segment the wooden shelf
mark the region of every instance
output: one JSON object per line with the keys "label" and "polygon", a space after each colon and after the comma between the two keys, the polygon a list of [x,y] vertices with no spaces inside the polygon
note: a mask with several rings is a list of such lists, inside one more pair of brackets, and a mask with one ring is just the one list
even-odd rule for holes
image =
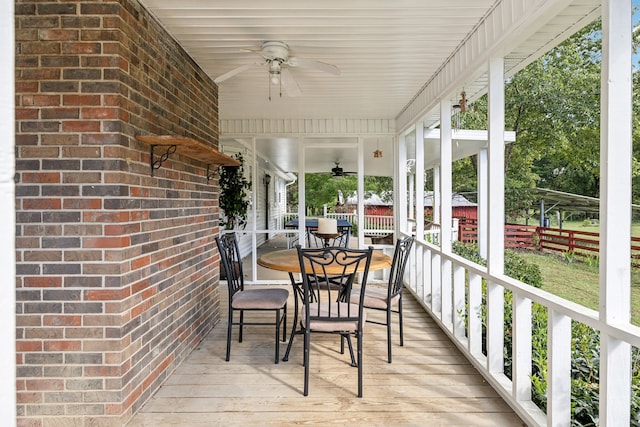
{"label": "wooden shelf", "polygon": [[[240,166],[241,164],[238,160],[220,152],[216,149],[192,138],[168,135],[138,135],[135,139],[150,145],[150,157],[151,176],[153,176],[153,171],[160,168],[163,162],[167,160],[170,155],[176,153],[207,164],[207,178],[211,179],[212,175],[211,170],[211,165],[224,166]],[[167,147],[163,152],[155,153],[155,147]]]}

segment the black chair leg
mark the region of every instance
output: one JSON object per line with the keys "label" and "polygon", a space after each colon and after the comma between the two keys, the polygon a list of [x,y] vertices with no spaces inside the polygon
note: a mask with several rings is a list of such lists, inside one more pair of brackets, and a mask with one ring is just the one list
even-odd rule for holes
{"label": "black chair leg", "polygon": [[286,362],[287,361],[288,361],[291,348],[292,347],[293,339],[296,333],[296,329],[298,320],[298,314],[299,308],[297,295],[294,295],[294,301],[295,305],[293,323],[288,345],[284,356],[282,360]]}
{"label": "black chair leg", "polygon": [[305,368],[304,376],[305,374],[304,383],[304,388],[303,395],[308,397],[309,379],[309,374],[310,366],[309,362],[310,342],[310,334],[308,330],[305,330],[304,335],[304,370]]}
{"label": "black chair leg", "polygon": [[358,334],[357,339],[357,346],[358,368],[358,396],[360,399],[363,395],[362,374],[363,371],[362,366],[362,334]]}
{"label": "black chair leg", "polygon": [[239,333],[239,342],[242,342],[243,334],[243,323],[244,323],[243,319],[244,315],[244,311],[242,310],[240,310],[240,314]]}
{"label": "black chair leg", "polygon": [[342,338],[346,338],[350,354],[351,360],[351,366],[353,367],[357,366],[357,363],[355,359],[354,354],[353,348],[350,335],[348,334],[344,334],[346,335],[342,335]]}
{"label": "black chair leg", "polygon": [[228,322],[227,340],[226,359],[227,363],[230,359],[231,336],[232,335],[233,315],[233,310],[229,309]]}
{"label": "black chair leg", "polygon": [[403,320],[402,299],[402,294],[400,294],[400,297],[398,301],[398,313],[399,321],[400,341],[400,346],[404,346],[403,339]]}
{"label": "black chair leg", "polygon": [[388,363],[392,363],[392,333],[391,328],[392,330],[391,315],[391,308],[389,305],[386,311],[386,325],[387,333],[388,359]]}
{"label": "black chair leg", "polygon": [[275,363],[278,364],[279,362],[279,348],[280,326],[280,311],[278,308],[276,311],[275,309],[276,315],[276,321],[275,342]]}

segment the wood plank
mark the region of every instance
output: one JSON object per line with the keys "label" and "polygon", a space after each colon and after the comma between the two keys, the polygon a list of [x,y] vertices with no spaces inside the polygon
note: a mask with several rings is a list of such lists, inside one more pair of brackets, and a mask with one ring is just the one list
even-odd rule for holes
{"label": "wood plank", "polygon": [[[237,343],[237,332],[234,331],[230,362],[225,362],[226,332],[226,318],[221,321],[129,423],[127,427],[207,426],[216,425],[279,426],[289,424],[324,425],[338,423],[359,426],[407,426],[418,425],[475,426],[519,426],[524,425],[514,412],[484,380],[415,301],[409,295],[405,304],[405,347],[398,346],[397,324],[393,330],[393,364],[386,361],[386,331],[384,326],[367,324],[364,341],[364,398],[357,398],[357,370],[350,366],[348,354],[340,354],[338,336],[316,334],[312,336],[309,396],[303,397],[302,336],[296,336],[289,362],[273,363],[274,332],[271,327],[250,326],[245,328],[243,343]],[[292,318],[293,299],[289,303],[290,327]],[[280,342],[282,356],[287,344]],[[224,299],[220,306],[227,306]]]}

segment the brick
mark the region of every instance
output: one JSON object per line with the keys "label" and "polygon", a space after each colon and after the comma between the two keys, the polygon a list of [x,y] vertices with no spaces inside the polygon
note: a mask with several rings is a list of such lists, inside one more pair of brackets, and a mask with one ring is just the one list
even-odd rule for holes
{"label": "brick", "polygon": [[63,105],[72,106],[95,106],[100,105],[101,101],[100,95],[69,95],[63,95]]}
{"label": "brick", "polygon": [[80,139],[78,135],[68,134],[48,134],[46,135],[42,135],[41,141],[43,145],[57,145],[61,146],[72,145],[79,145]]}
{"label": "brick", "polygon": [[81,117],[84,119],[115,119],[119,117],[119,110],[114,108],[83,108],[81,111]]}
{"label": "brick", "polygon": [[82,322],[82,317],[78,315],[43,315],[43,326],[81,326]]}
{"label": "brick", "polygon": [[44,172],[30,173],[29,172],[21,174],[21,183],[29,183],[50,184],[59,183],[61,176],[59,172]]}
{"label": "brick", "polygon": [[79,301],[82,294],[80,290],[56,289],[51,290],[46,288],[43,292],[43,300],[45,301],[49,300],[54,301]]}
{"label": "brick", "polygon": [[18,43],[20,53],[30,55],[53,54],[57,54],[61,52],[61,46],[59,42],[49,42],[37,41],[31,42],[27,41],[23,41]]}
{"label": "brick", "polygon": [[[65,199],[63,207],[64,209],[83,210],[99,210],[102,206],[102,199],[84,199]],[[77,231],[66,231],[74,235],[84,235],[97,234],[96,231],[86,230],[88,227],[85,225],[82,226],[83,229],[77,229]]]}
{"label": "brick", "polygon": [[63,70],[63,79],[68,80],[97,80],[101,79],[102,75],[102,71],[99,69],[91,69],[81,68],[79,69],[67,69]]}
{"label": "brick", "polygon": [[130,296],[130,288],[123,288],[125,289],[110,290],[89,290],[84,292],[84,300],[92,301],[103,301],[118,300],[122,300]]}
{"label": "brick", "polygon": [[49,119],[80,119],[80,110],[77,108],[48,108],[41,110],[41,117],[46,120]]}
{"label": "brick", "polygon": [[62,304],[60,303],[46,302],[48,303],[40,302],[30,302],[24,304],[24,309],[25,313],[62,313]]}
{"label": "brick", "polygon": [[95,28],[100,27],[101,23],[101,17],[97,16],[61,16],[61,24],[62,28]]}
{"label": "brick", "polygon": [[20,157],[25,158],[36,158],[59,157],[59,148],[55,147],[22,147],[18,150],[20,150]]}
{"label": "brick", "polygon": [[72,314],[85,313],[103,313],[103,307],[102,303],[88,303],[84,302],[82,303],[64,303],[64,312]]}
{"label": "brick", "polygon": [[[43,222],[59,223],[76,222],[80,222],[81,213],[77,211],[62,211],[58,212],[43,212]],[[73,247],[78,247],[74,245]]]}
{"label": "brick", "polygon": [[100,390],[104,389],[104,385],[103,380],[99,379],[83,379],[77,380],[71,379],[66,381],[66,388],[69,390]]}
{"label": "brick", "polygon": [[50,29],[38,30],[38,36],[40,40],[51,40],[64,41],[79,40],[79,31],[75,30],[68,30]]}
{"label": "brick", "polygon": [[60,52],[68,55],[69,54],[81,55],[98,54],[102,52],[102,46],[100,43],[82,42],[62,42],[60,46]]}
{"label": "brick", "polygon": [[75,15],[77,12],[77,5],[72,3],[68,4],[57,4],[45,3],[43,4],[39,4],[37,8],[37,13],[40,15]]}
{"label": "brick", "polygon": [[75,197],[79,196],[79,186],[75,185],[49,185],[42,187],[42,196],[45,197],[57,196],[58,197]]}
{"label": "brick", "polygon": [[78,92],[80,86],[79,82],[69,81],[42,81],[40,84],[40,88],[41,92],[63,93],[68,92]]}
{"label": "brick", "polygon": [[25,251],[23,254],[23,258],[25,262],[46,261],[51,262],[58,261],[62,261],[62,251]]}
{"label": "brick", "polygon": [[43,347],[43,342],[38,340],[39,341],[26,341],[16,340],[16,351],[21,352],[41,352]]}
{"label": "brick", "polygon": [[76,56],[56,55],[52,56],[46,55],[40,56],[40,65],[45,68],[78,67],[80,64],[80,59]]}
{"label": "brick", "polygon": [[37,199],[26,199],[22,201],[22,208],[26,210],[57,210],[61,209],[61,199],[49,199],[39,198]]}
{"label": "brick", "polygon": [[53,94],[51,95],[24,95],[21,97],[23,106],[56,106],[60,105],[60,95]]}
{"label": "brick", "polygon": [[45,341],[44,346],[44,351],[61,351],[65,352],[72,351],[81,351],[82,347],[81,341],[77,340],[65,340],[63,341]]}
{"label": "brick", "polygon": [[62,122],[62,132],[96,132],[100,130],[100,121],[82,120],[70,120]]}
{"label": "brick", "polygon": [[38,116],[39,110],[34,109],[20,108],[16,108],[15,113],[15,119],[18,120],[33,120],[38,118]]}

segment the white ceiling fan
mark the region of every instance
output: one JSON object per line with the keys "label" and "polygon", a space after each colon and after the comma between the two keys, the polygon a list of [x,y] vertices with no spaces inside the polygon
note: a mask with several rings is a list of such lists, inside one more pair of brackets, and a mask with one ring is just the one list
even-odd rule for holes
{"label": "white ceiling fan", "polygon": [[246,64],[231,70],[221,75],[214,79],[215,84],[220,83],[232,77],[253,67],[267,67],[270,84],[269,87],[269,99],[271,99],[271,84],[276,85],[280,88],[280,96],[282,96],[281,89],[283,86],[288,96],[293,97],[301,95],[301,90],[290,69],[296,67],[305,67],[312,68],[335,75],[340,75],[340,70],[336,66],[320,61],[289,56],[289,48],[286,43],[279,41],[264,41],[260,50],[254,50],[246,49],[246,51],[259,54],[263,57],[265,61]]}

